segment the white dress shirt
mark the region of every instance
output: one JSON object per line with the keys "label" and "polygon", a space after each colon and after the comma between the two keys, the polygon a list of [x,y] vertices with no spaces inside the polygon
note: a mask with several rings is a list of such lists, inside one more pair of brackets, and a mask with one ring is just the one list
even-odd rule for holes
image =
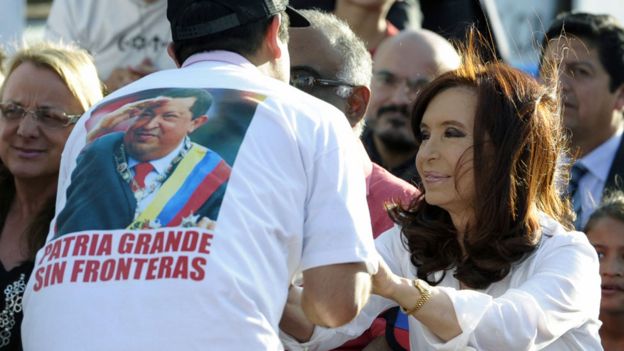
{"label": "white dress shirt", "polygon": [[[463,333],[446,342],[438,338],[414,317],[409,317],[410,349],[419,351],[438,350],[547,350],[551,351],[588,350],[602,350],[598,333],[601,323],[598,318],[601,294],[598,257],[595,251],[582,232],[568,232],[558,223],[546,216],[541,216],[541,225],[543,234],[538,248],[527,258],[513,265],[510,273],[503,279],[482,290],[462,290],[452,271],[448,271],[438,287],[450,297],[456,316]],[[288,350],[328,350],[360,335],[382,311],[397,305],[396,302],[372,294],[370,300],[356,319],[343,327],[332,329],[316,327],[309,343],[299,344],[292,338],[281,332],[282,340]],[[393,272],[401,276],[413,279],[416,275],[416,270],[402,241],[400,227],[396,226],[376,239],[376,248]],[[438,272],[436,279],[441,277],[442,272]]]}
{"label": "white dress shirt", "polygon": [[582,211],[580,220],[581,228],[585,226],[591,214],[600,203],[609,172],[621,141],[622,135],[622,128],[617,133],[592,151],[576,161],[586,167],[588,171],[584,175],[579,182],[577,191],[580,192],[581,206]]}
{"label": "white dress shirt", "polygon": [[[149,172],[145,179],[145,188],[150,190],[137,204],[137,214],[142,212],[152,200],[162,185],[162,181],[160,177],[165,175],[173,160],[181,152],[185,142],[181,142],[174,150],[165,156],[159,159],[148,161],[153,166],[153,170]],[[140,162],[128,155],[128,165],[132,172],[133,176],[135,175],[134,167]]]}

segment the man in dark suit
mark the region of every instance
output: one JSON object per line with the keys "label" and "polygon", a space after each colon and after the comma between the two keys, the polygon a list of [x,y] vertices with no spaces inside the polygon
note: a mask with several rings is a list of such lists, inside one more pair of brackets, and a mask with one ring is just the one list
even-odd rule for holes
{"label": "man in dark suit", "polygon": [[[208,92],[201,89],[169,89],[151,98],[130,103],[121,107],[105,116],[90,136],[97,135],[79,156],[67,194],[67,204],[58,216],[56,226],[58,235],[90,229],[156,228],[162,226],[210,226],[217,216],[231,169],[218,154],[200,145],[191,142],[188,135],[208,120],[206,114],[212,100]],[[120,123],[128,120],[132,122],[127,131],[107,133]],[[190,185],[184,181],[191,177],[199,180]]]}
{"label": "man in dark suit", "polygon": [[547,32],[541,64],[542,72],[548,72],[554,63],[560,65],[558,75],[563,101],[563,123],[570,133],[571,159],[577,158],[571,170],[568,193],[573,203],[577,218],[575,225],[577,229],[582,230],[587,220],[605,193],[615,188],[624,189],[624,138],[622,138],[622,112],[624,108],[624,28],[613,16],[582,13],[563,13],[557,17]]}

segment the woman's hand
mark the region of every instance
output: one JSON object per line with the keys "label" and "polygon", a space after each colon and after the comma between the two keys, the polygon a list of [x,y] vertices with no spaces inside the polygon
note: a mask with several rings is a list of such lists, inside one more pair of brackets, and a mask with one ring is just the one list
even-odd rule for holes
{"label": "woman's hand", "polygon": [[392,298],[396,290],[396,287],[401,284],[401,278],[393,273],[383,259],[384,258],[379,257],[379,264],[377,273],[372,278],[372,285],[373,283],[372,293],[388,298]]}

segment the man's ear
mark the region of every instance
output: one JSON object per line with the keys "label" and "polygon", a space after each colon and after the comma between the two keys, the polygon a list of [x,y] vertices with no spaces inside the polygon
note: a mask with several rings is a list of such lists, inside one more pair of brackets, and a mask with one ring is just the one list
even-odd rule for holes
{"label": "man's ear", "polygon": [[273,58],[277,59],[281,58],[283,46],[280,45],[281,41],[279,37],[279,30],[282,19],[280,14],[274,16],[267,30],[266,36],[266,44]]}
{"label": "man's ear", "polygon": [[617,94],[615,103],[614,108],[616,111],[620,112],[624,111],[624,84],[621,84],[617,89],[615,93]]}
{"label": "man's ear", "polygon": [[181,63],[179,62],[178,61],[175,54],[175,44],[172,42],[170,42],[167,47],[167,52],[170,57],[174,62],[178,68],[181,67]]}
{"label": "man's ear", "polygon": [[193,119],[192,122],[191,130],[188,132],[190,133],[194,131],[201,126],[208,120],[208,116],[207,115],[203,115]]}
{"label": "man's ear", "polygon": [[370,100],[371,92],[369,88],[365,86],[356,86],[352,88],[352,92],[347,99],[347,104],[346,115],[351,125],[355,125],[364,117]]}

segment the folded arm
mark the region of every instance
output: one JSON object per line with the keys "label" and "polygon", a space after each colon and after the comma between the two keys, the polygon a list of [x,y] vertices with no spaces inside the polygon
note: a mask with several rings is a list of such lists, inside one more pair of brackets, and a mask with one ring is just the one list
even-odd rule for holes
{"label": "folded arm", "polygon": [[337,327],[345,324],[355,318],[368,299],[371,289],[371,281],[370,276],[364,263],[344,263],[317,267],[306,270],[303,274],[304,280],[304,286],[301,297],[301,305],[304,312],[309,321],[320,326],[331,327]]}

